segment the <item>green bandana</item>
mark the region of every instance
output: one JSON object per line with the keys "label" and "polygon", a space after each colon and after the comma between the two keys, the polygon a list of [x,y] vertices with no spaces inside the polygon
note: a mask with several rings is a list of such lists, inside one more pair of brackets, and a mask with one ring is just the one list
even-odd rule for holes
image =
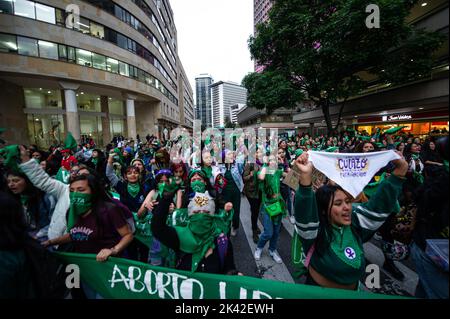
{"label": "green bandana", "polygon": [[177,226],[175,228],[179,238],[181,251],[192,254],[192,264],[191,271],[194,272],[197,270],[199,262],[203,259],[205,255],[210,248],[214,249],[215,245],[214,241],[216,237],[223,233],[225,234],[229,231],[232,214],[227,214],[223,211],[218,215],[212,215],[200,213],[190,216],[185,227]]}
{"label": "green bandana", "polygon": [[70,231],[74,226],[79,216],[86,214],[91,208],[92,204],[92,194],[88,194],[76,192],[70,192],[70,206],[67,226],[67,230]]}
{"label": "green bandana", "polygon": [[20,154],[18,145],[10,145],[0,149],[0,157],[4,157],[4,163],[3,161],[4,166],[15,172],[21,172],[20,167],[19,169],[18,163],[20,158]]}
{"label": "green bandana", "polygon": [[158,192],[156,193],[158,193],[160,198],[162,198],[162,197],[166,184],[165,182],[160,182],[160,184],[159,182],[157,186]]}
{"label": "green bandana", "polygon": [[60,167],[55,178],[57,180],[65,184],[69,184],[70,174],[71,173],[62,167]]}
{"label": "green bandana", "polygon": [[93,166],[97,166],[98,160],[98,158],[92,158],[92,163],[95,165]]}
{"label": "green bandana", "polygon": [[139,183],[128,183],[127,188],[128,193],[130,196],[134,198],[138,195],[140,191],[140,187]]}
{"label": "green bandana", "polygon": [[448,174],[449,170],[449,161],[445,160],[444,161],[444,167]]}
{"label": "green bandana", "polygon": [[415,160],[419,160],[420,159],[420,155],[418,154],[411,154],[411,159]]}
{"label": "green bandana", "polygon": [[204,193],[206,190],[206,186],[202,181],[198,181],[198,180],[191,183],[191,187],[194,192]]}
{"label": "green bandana", "polygon": [[210,166],[204,166],[203,165],[202,170],[205,174],[208,179],[212,176],[212,167]]}
{"label": "green bandana", "polygon": [[355,238],[353,234],[350,226],[337,227],[333,225],[332,228],[334,239],[331,243],[331,248],[338,258],[348,265],[356,269],[360,269],[363,256],[363,252],[358,242]]}

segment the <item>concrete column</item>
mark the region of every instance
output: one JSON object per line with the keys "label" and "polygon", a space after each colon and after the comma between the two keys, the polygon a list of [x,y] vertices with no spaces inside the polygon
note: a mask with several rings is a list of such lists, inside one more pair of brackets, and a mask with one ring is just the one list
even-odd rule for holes
{"label": "concrete column", "polygon": [[80,122],[77,105],[76,96],[76,90],[78,90],[79,86],[78,84],[65,82],[59,82],[60,85],[64,91],[65,101],[66,116],[67,128],[67,132],[71,132],[74,138],[79,142],[81,133],[80,128]]}
{"label": "concrete column", "polygon": [[135,108],[135,104],[136,96],[126,95],[126,99],[127,117],[127,138],[135,140],[136,138],[137,133],[136,128],[136,123]]}
{"label": "concrete column", "polygon": [[102,124],[102,130],[103,142],[105,145],[109,143],[112,139],[112,136],[110,128],[110,120],[108,97],[106,96],[101,96],[100,100],[101,104],[101,112],[106,114],[105,115],[107,116],[101,118]]}

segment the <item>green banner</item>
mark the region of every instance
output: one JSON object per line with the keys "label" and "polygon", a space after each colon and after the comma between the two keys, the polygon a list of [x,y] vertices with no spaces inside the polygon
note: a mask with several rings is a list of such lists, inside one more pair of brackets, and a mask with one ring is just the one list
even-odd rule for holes
{"label": "green banner", "polygon": [[167,268],[157,267],[130,260],[118,258],[111,258],[105,263],[96,262],[95,255],[86,254],[56,253],[66,264],[75,264],[79,266],[81,279],[94,289],[103,297],[109,299],[396,299],[401,297],[336,289],[331,289],[299,284],[294,284],[243,276],[230,276],[202,273],[193,273]]}

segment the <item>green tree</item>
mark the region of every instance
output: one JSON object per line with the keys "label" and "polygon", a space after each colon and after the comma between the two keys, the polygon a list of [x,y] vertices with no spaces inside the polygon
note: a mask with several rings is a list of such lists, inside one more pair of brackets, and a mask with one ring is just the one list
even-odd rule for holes
{"label": "green tree", "polygon": [[[253,59],[266,67],[262,73],[250,73],[243,79],[243,84],[248,90],[248,106],[266,110],[270,114],[279,107],[294,108],[302,101],[311,100],[322,109],[329,133],[333,130],[329,109],[331,105],[342,102],[337,127],[346,101],[349,97],[357,95],[368,86],[369,81],[377,79],[382,83],[400,84],[429,75],[433,62],[432,54],[441,46],[445,37],[440,34],[419,29],[407,23],[405,19],[416,1],[394,0],[276,0],[269,15],[269,22],[257,25],[257,36],[249,38],[249,48]],[[372,3],[378,5],[380,12],[380,28],[367,28],[366,21],[370,14],[366,12],[366,7]]]}

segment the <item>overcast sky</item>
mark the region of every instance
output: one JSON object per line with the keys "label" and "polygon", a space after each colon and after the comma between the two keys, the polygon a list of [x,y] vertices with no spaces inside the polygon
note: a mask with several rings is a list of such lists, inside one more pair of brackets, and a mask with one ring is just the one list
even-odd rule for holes
{"label": "overcast sky", "polygon": [[249,37],[253,32],[253,0],[170,0],[178,35],[178,52],[192,87],[195,93],[195,77],[202,73],[210,73],[215,81],[232,81],[240,84],[246,74],[253,71],[253,65],[248,48],[247,41]]}

